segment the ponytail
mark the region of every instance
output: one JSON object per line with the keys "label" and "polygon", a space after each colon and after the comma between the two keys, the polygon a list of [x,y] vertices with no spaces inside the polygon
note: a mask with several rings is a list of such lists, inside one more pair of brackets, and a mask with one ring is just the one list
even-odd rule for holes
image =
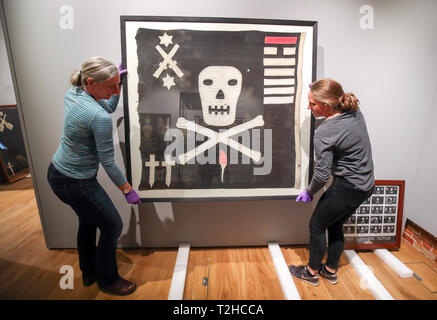
{"label": "ponytail", "polygon": [[82,75],[81,71],[77,70],[76,70],[71,74],[70,79],[70,83],[74,86],[82,86]]}
{"label": "ponytail", "polygon": [[342,112],[354,112],[358,110],[359,101],[352,92],[347,92],[342,95],[339,99],[338,109]]}

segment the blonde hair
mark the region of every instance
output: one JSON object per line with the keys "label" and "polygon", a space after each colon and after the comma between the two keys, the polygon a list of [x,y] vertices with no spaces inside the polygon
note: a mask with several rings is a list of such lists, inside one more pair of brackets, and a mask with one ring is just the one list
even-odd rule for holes
{"label": "blonde hair", "polygon": [[310,85],[310,90],[315,100],[328,105],[335,111],[344,112],[353,112],[358,110],[359,101],[353,93],[349,92],[345,93],[341,85],[336,81],[329,78],[325,78],[315,82]]}
{"label": "blonde hair", "polygon": [[118,74],[118,68],[110,61],[103,57],[96,56],[87,59],[82,65],[80,70],[76,70],[71,74],[70,78],[70,82],[73,86],[77,86],[81,87],[86,85],[86,79],[93,78],[96,83],[105,81],[110,79]]}

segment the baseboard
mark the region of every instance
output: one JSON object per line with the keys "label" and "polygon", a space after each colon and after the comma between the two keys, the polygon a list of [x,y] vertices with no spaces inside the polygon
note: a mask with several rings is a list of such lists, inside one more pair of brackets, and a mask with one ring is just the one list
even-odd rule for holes
{"label": "baseboard", "polygon": [[437,237],[428,232],[424,229],[413,222],[407,218],[406,222],[402,237],[428,258],[437,264]]}

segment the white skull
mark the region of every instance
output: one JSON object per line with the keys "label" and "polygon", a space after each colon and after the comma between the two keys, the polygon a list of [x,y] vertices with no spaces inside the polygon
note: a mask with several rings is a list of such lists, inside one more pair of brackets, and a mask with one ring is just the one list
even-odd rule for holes
{"label": "white skull", "polygon": [[237,68],[230,66],[210,66],[205,68],[199,73],[198,82],[199,91],[202,107],[204,122],[209,125],[214,126],[226,126],[231,125],[235,121],[237,101],[241,91],[242,81],[242,74]]}

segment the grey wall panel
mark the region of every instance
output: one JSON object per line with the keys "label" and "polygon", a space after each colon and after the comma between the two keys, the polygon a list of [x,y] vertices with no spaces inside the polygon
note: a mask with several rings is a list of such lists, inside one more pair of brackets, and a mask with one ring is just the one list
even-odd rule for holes
{"label": "grey wall panel", "polygon": [[[435,149],[416,141],[424,141],[425,135],[435,131],[435,123],[430,123],[426,131],[427,113],[436,104],[432,98],[437,84],[435,76],[436,66],[434,57],[437,47],[435,35],[437,3],[429,1],[313,1],[306,3],[299,1],[237,1],[225,0],[215,3],[199,1],[97,1],[3,0],[11,51],[14,62],[15,74],[32,162],[32,170],[48,247],[75,247],[77,224],[74,213],[54,196],[46,181],[46,169],[58,144],[63,122],[63,96],[68,87],[69,74],[87,57],[100,54],[116,62],[121,60],[120,15],[195,16],[306,20],[319,21],[318,77],[329,76],[343,83],[346,91],[353,91],[360,100],[373,146],[376,175],[378,179],[406,179],[405,214],[432,233],[437,235],[437,220],[426,194],[416,193],[413,200],[411,191],[420,185],[425,190],[432,190],[431,181],[418,180],[417,167],[423,164],[422,172],[433,172],[431,161],[423,162],[421,157],[436,158]],[[269,240],[278,240],[282,243],[299,244],[308,243],[308,223],[314,204],[297,204],[292,201],[250,201],[144,204],[137,208],[131,208],[101,169],[98,178],[112,198],[123,219],[124,228],[120,243],[124,247],[141,246],[173,247],[184,241],[190,241],[193,246],[262,245]],[[117,114],[113,115],[114,129],[121,143],[116,143],[116,162],[124,170],[122,151],[124,137],[122,128],[116,128],[116,122],[123,114],[121,101]],[[360,28],[360,6],[370,4],[374,10],[374,29],[367,30]],[[61,29],[59,23],[62,15],[60,7],[70,5],[74,12],[73,29]]]}

